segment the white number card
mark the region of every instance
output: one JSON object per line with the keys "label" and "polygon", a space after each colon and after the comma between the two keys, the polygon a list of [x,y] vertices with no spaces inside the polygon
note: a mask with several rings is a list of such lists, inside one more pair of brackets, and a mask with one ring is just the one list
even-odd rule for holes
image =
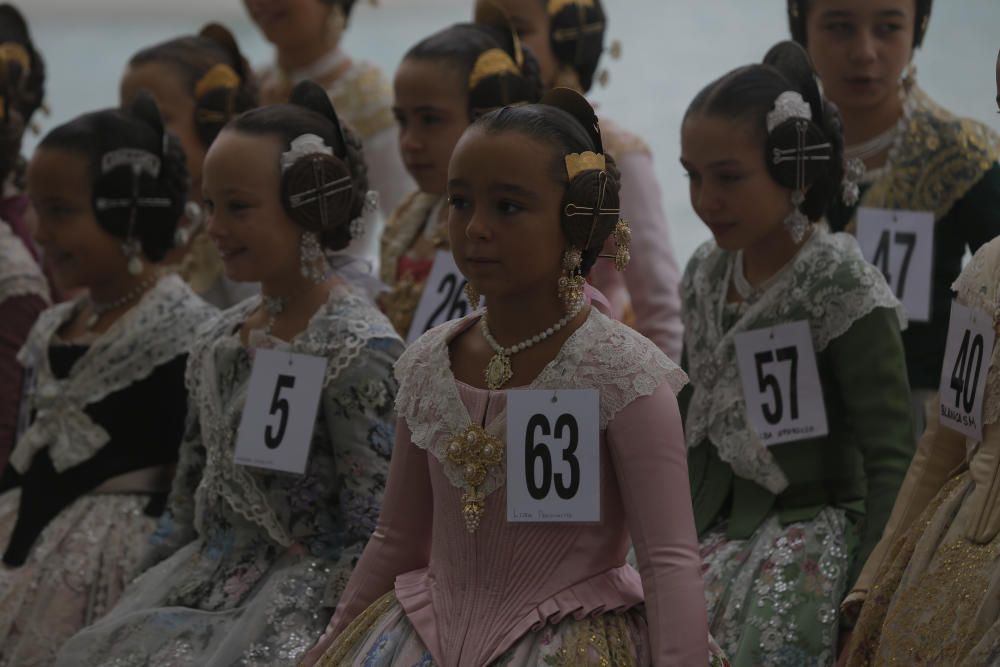
{"label": "white number card", "polygon": [[982,417],[985,386],[990,365],[996,336],[992,317],[981,310],[969,308],[953,301],[939,391],[940,397],[940,421],[942,425],[978,440],[982,439]]}
{"label": "white number card", "polygon": [[464,288],[467,281],[460,271],[450,251],[438,251],[408,333],[406,343],[410,344],[429,329],[449,321],[463,317],[472,311],[464,292]]}
{"label": "white number card", "polygon": [[595,389],[580,390],[516,390],[507,392],[507,517],[509,522],[599,522],[600,517],[599,392]]}
{"label": "white number card", "polygon": [[897,298],[901,301],[909,319],[913,321],[925,322],[931,320],[931,304],[934,242],[934,216],[932,212],[860,208],[857,215],[857,239],[864,258],[882,272]]}
{"label": "white number card", "polygon": [[765,446],[824,436],[828,433],[828,423],[809,324],[803,320],[742,333],[735,336],[737,359],[742,382],[748,420]]}
{"label": "white number card", "polygon": [[248,466],[298,474],[305,472],[327,364],[326,358],[258,348],[255,353],[246,402],[240,423],[234,457],[236,463]]}

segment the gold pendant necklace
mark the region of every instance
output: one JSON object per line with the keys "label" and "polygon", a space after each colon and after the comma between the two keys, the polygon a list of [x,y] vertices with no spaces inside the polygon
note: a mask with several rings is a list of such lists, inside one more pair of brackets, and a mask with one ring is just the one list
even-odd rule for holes
{"label": "gold pendant necklace", "polygon": [[467,487],[462,496],[462,512],[468,532],[474,533],[479,526],[485,505],[485,496],[480,489],[487,477],[489,469],[503,462],[505,453],[505,446],[502,440],[477,425],[471,425],[464,430],[454,435],[447,449],[447,460],[460,468]]}

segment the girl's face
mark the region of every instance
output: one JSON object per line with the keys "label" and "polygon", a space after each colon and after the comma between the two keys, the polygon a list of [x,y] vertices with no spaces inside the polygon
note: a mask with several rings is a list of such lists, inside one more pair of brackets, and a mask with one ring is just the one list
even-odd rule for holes
{"label": "girl's face", "polygon": [[303,41],[324,40],[328,34],[330,18],[333,10],[331,6],[321,0],[242,0],[251,18],[264,35],[266,39],[280,51],[290,47],[294,48]]}
{"label": "girl's face", "polygon": [[808,52],[822,81],[825,94],[844,111],[863,110],[880,106],[898,94],[901,78],[913,55],[916,0],[811,0],[806,23]]}
{"label": "girl's face", "polygon": [[682,151],[681,162],[688,175],[692,207],[712,233],[718,246],[727,250],[737,250],[752,246],[777,233],[784,233],[782,222],[792,210],[791,191],[775,182],[767,170],[764,147],[747,123],[719,116],[696,113],[685,119],[682,128]]}
{"label": "girl's face", "polygon": [[529,47],[539,63],[542,81],[547,89],[552,87],[559,71],[560,65],[551,46],[550,20],[544,0],[494,0],[495,4],[502,8],[510,18],[515,30],[525,45]]}
{"label": "girl's face", "polygon": [[57,282],[64,289],[90,288],[128,280],[127,263],[122,247],[123,240],[114,236],[100,226],[93,211],[90,166],[87,157],[75,152],[62,149],[39,147],[29,163],[27,174],[27,192],[36,215],[35,239],[45,252],[46,260],[51,267]]}
{"label": "girl's face", "polygon": [[147,63],[128,67],[120,83],[120,104],[126,108],[142,90],[151,95],[159,108],[166,129],[179,139],[185,154],[192,187],[192,199],[199,201],[202,176],[202,165],[205,155],[205,149],[197,133],[195,122],[195,101],[180,75],[170,66],[158,63]]}
{"label": "girl's face", "polygon": [[212,144],[205,159],[202,188],[208,233],[218,249],[224,264],[226,276],[234,281],[270,284],[292,280],[299,276],[301,228],[286,216],[280,197],[281,176],[279,162],[284,146],[279,137],[267,135],[257,136],[225,128]]}
{"label": "girl's face", "polygon": [[448,177],[448,166],[454,147],[469,124],[467,86],[454,68],[442,61],[405,59],[398,68],[394,82],[395,97],[393,111],[399,126],[399,147],[404,164],[422,192],[437,195],[445,195]]}
{"label": "girl's face", "polygon": [[566,186],[556,178],[553,165],[563,162],[549,145],[518,132],[487,133],[473,126],[464,134],[456,146],[449,169],[448,191],[450,207],[449,224],[451,247],[458,267],[480,293],[487,297],[536,299],[547,290],[554,296],[561,270],[561,261],[567,242],[560,227],[560,211]]}

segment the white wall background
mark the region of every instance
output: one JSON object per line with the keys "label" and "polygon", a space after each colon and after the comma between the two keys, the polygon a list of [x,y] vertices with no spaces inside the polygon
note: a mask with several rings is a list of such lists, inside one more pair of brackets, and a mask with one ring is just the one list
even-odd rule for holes
{"label": "white wall background", "polygon": [[[624,42],[623,59],[604,63],[611,73],[610,87],[593,92],[602,112],[646,138],[656,154],[657,168],[679,261],[683,263],[708,235],[689,207],[685,181],[677,161],[679,122],[689,101],[703,85],[732,68],[759,59],[773,43],[788,36],[783,0],[604,0],[609,16],[609,37]],[[140,48],[179,34],[193,32],[209,19],[222,21],[235,31],[245,52],[254,64],[268,61],[270,49],[248,21],[238,0],[19,0],[49,67],[48,100],[53,115],[41,119],[43,130],[87,110],[114,105],[117,101],[118,79],[129,56]],[[1000,132],[995,100],[994,65],[1000,42],[1000,0],[938,0],[924,49],[917,56],[920,83],[945,106],[985,122]],[[403,52],[420,38],[452,22],[467,20],[473,0],[379,0],[378,8],[359,0],[344,47],[355,57],[372,60],[391,75]],[[28,138],[29,151],[36,139]]]}

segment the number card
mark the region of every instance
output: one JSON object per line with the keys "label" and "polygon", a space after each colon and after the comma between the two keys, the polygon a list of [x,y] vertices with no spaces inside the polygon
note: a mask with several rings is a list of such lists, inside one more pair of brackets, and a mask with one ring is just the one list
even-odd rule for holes
{"label": "number card", "polygon": [[882,272],[897,298],[901,301],[909,319],[913,321],[925,322],[931,320],[931,307],[934,237],[934,216],[932,212],[860,208],[857,215],[857,239],[864,258]]}
{"label": "number card", "polygon": [[953,301],[939,391],[940,397],[940,424],[980,441],[983,427],[982,418],[985,387],[996,337],[992,316],[982,311],[970,308]]}
{"label": "number card", "polygon": [[810,329],[805,320],[742,333],[735,336],[737,358],[749,422],[765,446],[824,436],[828,433],[828,424]]}
{"label": "number card", "polygon": [[599,391],[595,389],[581,390],[516,390],[507,392],[507,517],[509,522],[599,522],[600,517]]}
{"label": "number card", "polygon": [[449,321],[463,317],[472,311],[464,292],[467,281],[460,271],[450,251],[438,251],[408,333],[406,343],[410,344],[429,329]]}
{"label": "number card", "polygon": [[248,466],[298,474],[305,471],[327,364],[326,358],[258,348],[255,353],[246,402],[239,428],[234,457],[236,463]]}

